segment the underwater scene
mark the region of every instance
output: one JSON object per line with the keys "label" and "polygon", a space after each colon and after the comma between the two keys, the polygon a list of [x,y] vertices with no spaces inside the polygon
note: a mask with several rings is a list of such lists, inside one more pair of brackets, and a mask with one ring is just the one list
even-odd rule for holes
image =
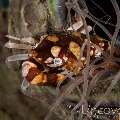
{"label": "underwater scene", "polygon": [[120,1],[118,0],[41,0],[0,0],[0,74],[0,120],[74,120],[120,120]]}

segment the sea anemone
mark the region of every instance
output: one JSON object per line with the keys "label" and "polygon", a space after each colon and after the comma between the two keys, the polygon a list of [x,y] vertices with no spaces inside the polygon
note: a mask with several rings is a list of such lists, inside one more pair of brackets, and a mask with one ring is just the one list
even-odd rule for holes
{"label": "sea anemone", "polygon": [[[9,42],[4,45],[8,48],[21,49],[25,50],[25,54],[18,54],[8,57],[6,61],[7,63],[18,60],[22,61],[21,64],[22,81],[21,88],[22,92],[25,94],[50,105],[52,103],[49,113],[46,115],[45,120],[49,119],[50,115],[54,112],[62,119],[79,119],[81,116],[81,120],[87,119],[91,119],[93,117],[88,109],[91,100],[95,101],[93,109],[97,109],[101,104],[108,102],[112,92],[117,90],[114,88],[118,88],[118,92],[120,90],[116,83],[119,83],[120,77],[120,55],[119,53],[120,49],[118,44],[117,46],[117,40],[118,34],[120,27],[120,13],[118,5],[116,0],[110,0],[115,10],[117,18],[117,22],[115,26],[115,30],[112,35],[102,23],[102,22],[96,18],[90,13],[85,1],[70,0],[59,2],[59,7],[66,7],[62,10],[67,10],[67,14],[62,18],[60,18],[60,14],[57,10],[54,14],[49,2],[48,3],[49,12],[51,17],[52,22],[52,26],[55,25],[53,32],[44,33],[43,35],[36,35],[31,37],[21,38],[16,37],[9,35],[6,36],[10,39],[12,39],[16,42]],[[88,19],[95,23],[98,27],[99,26],[106,35],[108,39],[100,37],[99,35],[92,33],[92,27],[87,23],[89,23]],[[67,18],[66,25],[62,22]],[[57,16],[58,18],[54,25],[54,23]],[[59,25],[56,27],[57,23]],[[19,41],[21,43],[16,43]]]}

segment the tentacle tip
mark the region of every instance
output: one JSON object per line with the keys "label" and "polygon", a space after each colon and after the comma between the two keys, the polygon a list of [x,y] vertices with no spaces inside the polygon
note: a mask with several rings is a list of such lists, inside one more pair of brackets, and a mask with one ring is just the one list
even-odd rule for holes
{"label": "tentacle tip", "polygon": [[5,43],[4,47],[9,48],[11,48],[10,44],[10,40],[9,42]]}
{"label": "tentacle tip", "polygon": [[5,35],[5,37],[9,38],[9,35]]}

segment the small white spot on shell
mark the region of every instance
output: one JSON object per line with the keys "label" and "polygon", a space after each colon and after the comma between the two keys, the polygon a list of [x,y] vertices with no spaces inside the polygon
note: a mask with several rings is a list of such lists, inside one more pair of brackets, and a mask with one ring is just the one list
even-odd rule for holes
{"label": "small white spot on shell", "polygon": [[81,57],[81,61],[85,61],[87,59],[85,57]]}
{"label": "small white spot on shell", "polygon": [[45,62],[46,63],[50,63],[54,60],[52,59],[54,58],[50,57],[46,59]]}
{"label": "small white spot on shell", "polygon": [[100,57],[102,53],[101,51],[100,53],[100,51],[96,49],[95,52],[95,57]]}

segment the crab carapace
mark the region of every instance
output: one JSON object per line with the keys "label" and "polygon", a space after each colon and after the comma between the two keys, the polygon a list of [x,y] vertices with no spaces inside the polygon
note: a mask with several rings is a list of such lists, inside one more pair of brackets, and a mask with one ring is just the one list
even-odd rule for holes
{"label": "crab carapace", "polygon": [[[29,52],[31,55],[29,58],[22,63],[22,75],[26,80],[30,82],[30,84],[39,85],[46,85],[55,86],[60,82],[64,82],[66,79],[67,78],[65,74],[63,73],[66,71],[70,72],[75,76],[79,75],[81,71],[86,65],[86,48],[84,51],[82,57],[81,54],[81,49],[83,44],[87,39],[86,40],[86,35],[81,34],[78,32],[73,32],[72,34],[66,33],[59,33],[49,34],[44,36],[40,42],[40,37],[38,37],[38,36],[34,38],[37,42],[38,41],[35,48],[30,50]],[[105,52],[108,48],[108,42],[97,36],[89,36],[91,37],[90,48],[90,53],[91,61],[95,59],[96,57],[100,57],[102,54],[104,50]]]}

